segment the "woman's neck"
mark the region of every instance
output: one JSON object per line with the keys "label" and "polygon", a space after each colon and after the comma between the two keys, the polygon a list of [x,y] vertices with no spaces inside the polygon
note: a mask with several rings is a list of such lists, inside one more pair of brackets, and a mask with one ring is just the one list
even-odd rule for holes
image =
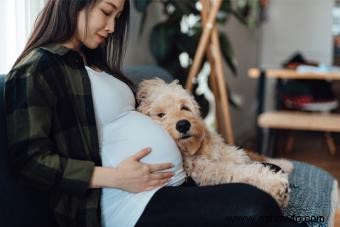
{"label": "woman's neck", "polygon": [[[71,41],[68,41],[60,44],[63,46],[69,49],[71,49],[78,52],[81,56],[85,65],[87,65],[86,57],[85,56],[80,49],[80,46],[76,45],[75,45],[74,41],[70,40]],[[91,68],[93,68],[92,65]]]}
{"label": "woman's neck", "polygon": [[[79,53],[82,57],[85,64],[86,66],[87,64],[86,59],[83,53],[81,52],[80,47],[74,39],[72,39],[68,41],[61,44],[63,46],[67,48],[72,49],[78,52],[79,52]],[[94,65],[88,65],[89,67],[98,72],[102,72],[103,70]]]}
{"label": "woman's neck", "polygon": [[73,38],[63,43],[60,44],[67,48],[72,49],[76,51],[80,52],[80,43],[75,39]]}

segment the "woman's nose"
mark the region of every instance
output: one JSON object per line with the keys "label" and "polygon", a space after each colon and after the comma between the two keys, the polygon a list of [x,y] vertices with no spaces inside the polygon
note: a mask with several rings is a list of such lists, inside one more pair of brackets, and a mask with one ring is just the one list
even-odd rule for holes
{"label": "woman's nose", "polygon": [[109,33],[113,33],[115,28],[115,21],[114,19],[110,19],[110,21],[109,19],[106,25],[105,30]]}

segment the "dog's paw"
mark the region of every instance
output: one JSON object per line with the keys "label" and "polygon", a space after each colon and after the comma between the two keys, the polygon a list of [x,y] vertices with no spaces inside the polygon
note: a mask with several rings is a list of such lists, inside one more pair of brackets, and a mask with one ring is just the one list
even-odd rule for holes
{"label": "dog's paw", "polygon": [[280,167],[285,173],[289,173],[293,172],[294,167],[292,162],[288,160],[284,159],[278,159],[274,158],[274,159],[269,158],[265,161],[273,164],[274,164]]}
{"label": "dog's paw", "polygon": [[269,193],[275,198],[281,208],[283,208],[287,207],[289,200],[290,194],[290,190],[288,178],[286,174],[276,174],[277,176],[271,180],[269,189]]}

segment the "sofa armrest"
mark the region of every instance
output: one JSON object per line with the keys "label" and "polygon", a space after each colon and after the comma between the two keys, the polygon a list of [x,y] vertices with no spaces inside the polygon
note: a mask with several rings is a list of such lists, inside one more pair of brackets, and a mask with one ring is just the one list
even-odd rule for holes
{"label": "sofa armrest", "polygon": [[[296,161],[292,161],[294,166],[294,171],[289,176],[289,181],[291,188],[291,197],[287,208],[283,209],[283,214],[290,217],[295,216],[304,219],[308,226],[312,227],[315,226],[334,226],[334,219],[335,211],[338,199],[338,183],[336,179],[326,171],[315,166],[302,162]],[[312,220],[308,221],[308,218]]]}

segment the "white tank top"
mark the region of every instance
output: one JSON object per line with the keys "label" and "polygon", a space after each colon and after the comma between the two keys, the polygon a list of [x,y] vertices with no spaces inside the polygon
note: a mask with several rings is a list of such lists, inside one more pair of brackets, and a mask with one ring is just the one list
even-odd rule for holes
{"label": "white tank top", "polygon": [[[171,162],[175,166],[171,169],[175,174],[167,185],[170,186],[177,186],[183,183],[185,179],[185,173],[183,169],[181,155],[174,141],[166,131],[159,125],[143,114],[135,111],[135,101],[134,96],[131,90],[126,84],[112,76],[104,72],[98,72],[88,67],[86,67],[91,83],[92,95],[94,106],[102,162],[103,166],[109,166],[114,167],[122,161],[146,147],[152,147],[152,152],[140,161],[147,163],[156,163]],[[118,227],[122,226],[126,227],[135,225],[152,196],[159,188],[149,191],[138,193],[130,193],[119,189],[111,188],[103,188],[102,193],[101,201],[102,219],[103,227]]]}

